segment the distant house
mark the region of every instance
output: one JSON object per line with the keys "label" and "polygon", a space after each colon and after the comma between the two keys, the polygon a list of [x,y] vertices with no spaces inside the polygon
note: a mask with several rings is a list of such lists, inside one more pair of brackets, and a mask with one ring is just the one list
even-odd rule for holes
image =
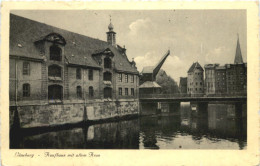
{"label": "distant house", "polygon": [[28,104],[45,104],[52,103],[52,104],[65,102],[66,103],[82,103],[86,100],[105,99],[124,99],[129,98],[134,99],[138,98],[139,72],[138,72],[134,61],[129,61],[126,54],[126,49],[116,44],[116,32],[114,32],[112,23],[108,25],[107,41],[103,41],[65,30],[41,23],[11,14],[10,17],[10,102],[11,105],[18,101],[19,105]]}
{"label": "distant house", "polygon": [[203,95],[204,91],[204,70],[198,62],[196,62],[192,64],[187,73],[188,73],[187,82],[187,93],[192,95],[194,94],[199,95],[197,94]]}
{"label": "distant house", "polygon": [[180,77],[179,90],[181,94],[187,94],[187,77]]}

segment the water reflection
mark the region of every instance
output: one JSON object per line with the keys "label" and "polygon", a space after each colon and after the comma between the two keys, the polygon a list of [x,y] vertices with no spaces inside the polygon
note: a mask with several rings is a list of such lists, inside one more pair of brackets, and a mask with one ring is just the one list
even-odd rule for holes
{"label": "water reflection", "polygon": [[[176,111],[175,107],[174,114],[168,115],[170,114],[163,113],[159,115],[147,116],[132,120],[109,123],[98,124],[81,128],[77,128],[66,130],[44,133],[36,135],[20,137],[19,140],[12,141],[11,143],[18,146],[14,148],[19,148],[68,149],[246,149],[247,132],[246,119],[246,104],[224,103],[207,104],[207,106],[199,106],[197,110],[192,110],[190,104],[183,103]],[[238,109],[242,113],[237,113]],[[198,109],[207,109],[205,110],[199,110]]]}

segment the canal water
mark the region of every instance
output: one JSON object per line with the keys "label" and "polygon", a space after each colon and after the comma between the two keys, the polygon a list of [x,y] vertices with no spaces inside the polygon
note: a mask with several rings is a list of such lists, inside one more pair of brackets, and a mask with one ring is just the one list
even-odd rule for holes
{"label": "canal water", "polygon": [[193,113],[194,111],[188,103],[181,103],[181,106],[175,110],[170,110],[170,113],[162,113],[158,115],[145,116],[130,120],[116,122],[97,124],[90,126],[50,132],[39,133],[35,135],[30,135],[19,137],[19,139],[12,140],[10,145],[14,148],[35,149],[246,149],[247,145],[247,137],[246,104],[241,105],[242,116],[237,116],[235,103],[222,103],[208,104],[205,116],[199,116]]}

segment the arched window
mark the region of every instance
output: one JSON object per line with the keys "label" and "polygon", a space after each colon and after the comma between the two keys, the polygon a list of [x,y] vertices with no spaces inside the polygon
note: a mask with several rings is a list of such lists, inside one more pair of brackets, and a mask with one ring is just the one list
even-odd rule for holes
{"label": "arched window", "polygon": [[52,85],[48,86],[48,99],[51,100],[62,100],[63,98],[63,87],[60,85]]}
{"label": "arched window", "polygon": [[30,97],[30,84],[26,83],[27,84],[23,84],[23,97]]}
{"label": "arched window", "polygon": [[60,66],[56,65],[52,65],[48,67],[48,76],[51,77],[62,77],[62,70]]}
{"label": "arched window", "polygon": [[54,45],[50,47],[50,60],[61,61],[62,57],[62,52],[61,48],[60,48],[56,45]]}
{"label": "arched window", "polygon": [[30,75],[30,66],[29,62],[23,62],[23,75]]}
{"label": "arched window", "polygon": [[111,66],[111,59],[108,57],[107,56],[104,60],[104,68],[111,68],[112,64]]}
{"label": "arched window", "polygon": [[94,91],[92,86],[90,86],[89,89],[89,96],[91,99],[94,95]]}
{"label": "arched window", "polygon": [[77,86],[76,88],[77,94],[77,98],[82,98],[82,90],[81,86]]}
{"label": "arched window", "polygon": [[106,81],[112,81],[112,74],[109,72],[105,72],[103,75],[103,80]]}
{"label": "arched window", "polygon": [[104,88],[104,98],[112,98],[112,88],[108,87]]}

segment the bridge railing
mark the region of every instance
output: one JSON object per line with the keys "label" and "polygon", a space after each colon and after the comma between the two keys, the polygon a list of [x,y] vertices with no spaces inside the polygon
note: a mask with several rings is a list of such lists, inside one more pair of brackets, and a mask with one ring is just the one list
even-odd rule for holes
{"label": "bridge railing", "polygon": [[245,93],[238,93],[230,94],[226,93],[218,94],[206,94],[202,93],[198,94],[187,94],[177,93],[175,94],[139,94],[139,98],[147,99],[166,98],[190,98],[203,97],[207,98],[214,97],[244,97],[248,95]]}

